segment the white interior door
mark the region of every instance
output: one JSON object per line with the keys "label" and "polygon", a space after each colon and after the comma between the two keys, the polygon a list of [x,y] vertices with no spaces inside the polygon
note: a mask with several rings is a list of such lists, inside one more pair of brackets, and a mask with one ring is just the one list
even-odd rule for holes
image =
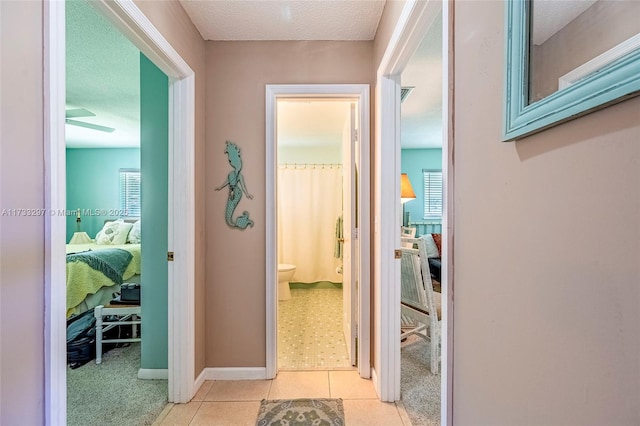
{"label": "white interior door", "polygon": [[350,106],[343,135],[343,236],[344,240],[343,249],[343,326],[344,334],[351,365],[356,365],[356,360],[357,314],[356,310],[357,284],[357,260],[355,255],[357,246],[356,211],[356,147],[357,135],[355,101]]}

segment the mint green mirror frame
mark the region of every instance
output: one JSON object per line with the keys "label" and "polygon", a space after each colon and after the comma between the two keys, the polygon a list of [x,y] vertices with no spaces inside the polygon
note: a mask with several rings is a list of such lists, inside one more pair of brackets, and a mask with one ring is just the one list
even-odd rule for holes
{"label": "mint green mirror frame", "polygon": [[529,104],[529,22],[530,0],[506,0],[506,53],[505,57],[506,69],[505,77],[503,141],[513,141],[586,114],[595,110],[640,94],[640,49],[636,49],[575,83],[536,102]]}

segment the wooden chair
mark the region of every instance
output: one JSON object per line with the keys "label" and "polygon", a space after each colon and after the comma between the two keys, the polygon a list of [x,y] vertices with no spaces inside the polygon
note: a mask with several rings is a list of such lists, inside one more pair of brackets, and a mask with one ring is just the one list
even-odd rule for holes
{"label": "wooden chair", "polygon": [[[430,369],[433,374],[439,374],[441,335],[441,294],[434,292],[429,267],[424,239],[419,239],[402,238],[401,277],[401,303],[402,325],[401,340],[411,335],[416,335],[430,342],[430,352],[431,356]],[[405,247],[406,245],[419,247],[417,249]]]}

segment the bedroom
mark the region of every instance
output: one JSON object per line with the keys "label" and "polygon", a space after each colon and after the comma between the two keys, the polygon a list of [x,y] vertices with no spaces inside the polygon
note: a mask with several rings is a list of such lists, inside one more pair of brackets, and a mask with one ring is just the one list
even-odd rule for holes
{"label": "bedroom", "polygon": [[[439,14],[401,74],[401,173],[402,225],[416,237],[425,240],[428,268],[431,275],[431,286],[427,286],[427,280],[422,279],[424,288],[432,287],[436,307],[442,294],[442,285],[447,285],[440,275],[443,203],[443,161],[442,148],[443,144],[442,71],[442,15]],[[404,282],[407,278],[403,270],[401,362],[401,398],[413,424],[432,425],[441,424],[441,372],[437,360],[432,365],[431,357],[439,351],[432,352],[430,338],[435,334],[430,331],[424,339],[416,326],[423,323],[420,316],[411,316],[412,309],[405,309]],[[433,323],[438,327],[442,319]],[[447,332],[440,326],[441,333]]]}
{"label": "bedroom", "polygon": [[88,311],[90,317],[96,306],[109,304],[120,289],[120,283],[140,283],[139,317],[119,319],[142,322],[138,329],[141,342],[123,342],[122,347],[104,353],[100,365],[95,358],[76,369],[68,368],[68,424],[81,424],[89,416],[97,418],[106,414],[115,401],[88,404],[87,395],[108,380],[121,391],[118,400],[127,394],[129,403],[115,414],[120,424],[126,424],[131,413],[149,411],[150,418],[157,414],[167,400],[167,380],[141,380],[167,378],[156,372],[167,372],[167,233],[168,213],[167,203],[168,159],[168,79],[132,44],[104,19],[87,1],[67,2],[66,107],[68,118],[66,127],[67,253],[78,253],[76,257],[89,257],[89,263],[102,264],[106,252],[114,252],[124,256],[120,264],[111,264],[107,270],[96,270],[71,255],[67,255],[67,316]]}

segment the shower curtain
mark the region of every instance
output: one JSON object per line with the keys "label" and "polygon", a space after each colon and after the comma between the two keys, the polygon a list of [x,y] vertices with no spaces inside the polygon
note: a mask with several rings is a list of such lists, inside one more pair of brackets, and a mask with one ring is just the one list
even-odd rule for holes
{"label": "shower curtain", "polygon": [[341,260],[334,257],[336,242],[336,222],[342,213],[342,168],[338,165],[309,165],[302,166],[296,165],[278,167],[277,195],[278,263],[296,264],[296,271],[292,281],[310,283],[321,281],[342,282],[342,276],[335,271],[341,264]]}

